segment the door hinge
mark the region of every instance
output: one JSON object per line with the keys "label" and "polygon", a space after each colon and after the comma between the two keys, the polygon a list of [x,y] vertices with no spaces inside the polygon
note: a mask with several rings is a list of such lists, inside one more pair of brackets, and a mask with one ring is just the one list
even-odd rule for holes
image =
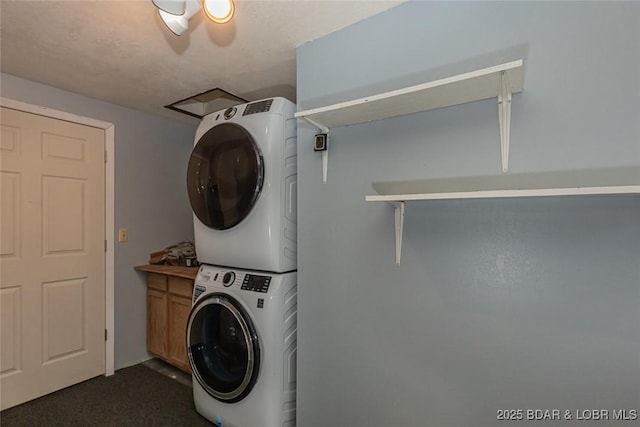
{"label": "door hinge", "polygon": [[108,251],[107,246],[107,241],[105,238],[104,243],[104,251],[106,252]]}
{"label": "door hinge", "polygon": [[104,163],[107,163],[108,159],[108,152],[106,149],[104,152]]}
{"label": "door hinge", "polygon": [[106,328],[104,331],[105,342],[106,340],[107,342],[108,336],[108,332]]}

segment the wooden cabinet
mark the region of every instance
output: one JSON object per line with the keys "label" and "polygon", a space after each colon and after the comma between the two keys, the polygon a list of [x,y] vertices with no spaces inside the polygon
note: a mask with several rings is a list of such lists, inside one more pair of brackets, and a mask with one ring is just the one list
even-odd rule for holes
{"label": "wooden cabinet", "polygon": [[[167,329],[168,322],[167,299],[168,296],[166,282],[166,276],[155,274],[148,274],[147,302],[147,350],[152,353],[166,359],[167,349]],[[163,289],[157,289],[158,283],[162,281]]]}
{"label": "wooden cabinet", "polygon": [[135,267],[138,270],[147,272],[147,350],[161,359],[177,367],[186,372],[190,373],[186,347],[186,331],[188,316],[190,311],[194,280],[198,270],[197,268],[148,265]]}
{"label": "wooden cabinet", "polygon": [[186,331],[188,318],[191,306],[191,298],[193,290],[193,280],[169,276],[168,311],[168,327],[167,358],[169,362],[189,373],[190,371],[186,348]]}

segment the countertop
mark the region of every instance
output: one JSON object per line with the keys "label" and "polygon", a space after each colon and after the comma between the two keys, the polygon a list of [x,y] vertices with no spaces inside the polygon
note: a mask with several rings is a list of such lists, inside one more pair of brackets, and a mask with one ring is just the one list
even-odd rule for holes
{"label": "countertop", "polygon": [[195,280],[199,269],[199,267],[188,267],[165,265],[142,265],[138,266],[133,267],[139,271],[143,271],[147,272],[167,275]]}

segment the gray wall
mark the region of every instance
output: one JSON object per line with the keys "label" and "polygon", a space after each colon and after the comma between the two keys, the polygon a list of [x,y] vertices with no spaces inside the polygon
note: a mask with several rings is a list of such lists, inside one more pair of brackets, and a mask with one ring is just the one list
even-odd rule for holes
{"label": "gray wall", "polygon": [[186,168],[196,127],[100,101],[5,74],[1,74],[1,96],[113,123],[115,127],[115,214],[116,242],[118,228],[125,227],[129,229],[129,242],[115,244],[115,369],[135,364],[150,357],[146,351],[146,279],[144,274],[134,271],[133,266],[147,263],[150,253],[180,241],[193,239],[193,228],[191,212],[186,191]]}
{"label": "gray wall", "polygon": [[[496,101],[491,100],[331,130],[328,183],[322,185],[320,157],[309,138],[298,137],[299,209],[298,426],[479,426],[510,425],[495,419],[499,409],[595,409],[640,409],[640,199],[636,196],[599,196],[498,200],[416,202],[407,204],[401,267],[394,266],[393,210],[389,205],[364,202],[365,195],[373,193],[370,182],[501,174]],[[298,48],[298,109],[312,108],[521,58],[525,60],[525,91],[513,97],[510,173],[640,165],[640,3],[411,2]],[[552,425],[577,424],[557,420]]]}

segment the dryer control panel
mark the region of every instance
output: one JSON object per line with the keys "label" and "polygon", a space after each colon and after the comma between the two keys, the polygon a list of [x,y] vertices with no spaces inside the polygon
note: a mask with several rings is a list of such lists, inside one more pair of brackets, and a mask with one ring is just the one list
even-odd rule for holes
{"label": "dryer control panel", "polygon": [[259,113],[265,112],[269,111],[273,102],[273,98],[265,100],[248,104],[247,105],[243,113],[243,116]]}
{"label": "dryer control panel", "polygon": [[245,274],[241,287],[241,289],[246,290],[265,293],[268,292],[270,281],[271,283],[271,276],[258,275],[254,274]]}

